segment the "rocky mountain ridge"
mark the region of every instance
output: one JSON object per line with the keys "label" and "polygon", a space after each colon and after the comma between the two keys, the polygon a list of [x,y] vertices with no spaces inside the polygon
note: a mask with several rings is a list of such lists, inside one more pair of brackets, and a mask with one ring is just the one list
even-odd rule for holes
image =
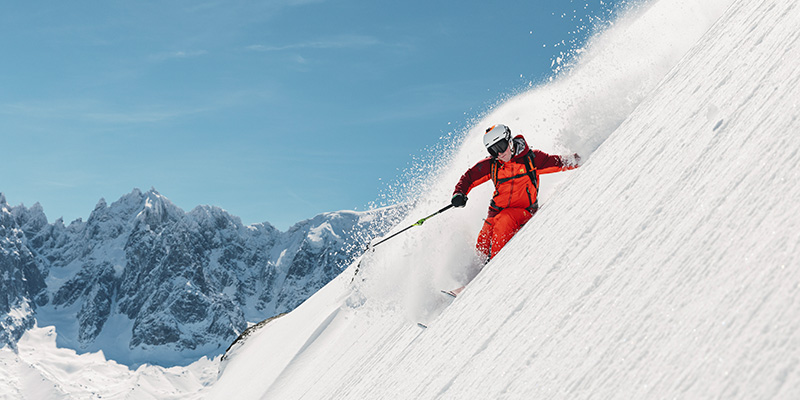
{"label": "rocky mountain ridge", "polygon": [[107,357],[132,366],[147,363],[163,365],[183,365],[205,355],[217,355],[251,324],[294,308],[333,278],[360,253],[370,238],[385,232],[402,214],[402,207],[362,212],[343,211],[321,214],[281,232],[268,223],[244,226],[240,219],[217,207],[201,205],[186,213],[154,189],[143,193],[137,189],[109,205],[101,198],[87,221],[77,220],[66,226],[61,219],[49,224],[41,205],[9,207],[0,196],[0,272],[4,272],[0,310],[4,330],[1,343],[13,344],[36,320],[40,326],[56,325],[59,345],[82,351],[103,351]]}

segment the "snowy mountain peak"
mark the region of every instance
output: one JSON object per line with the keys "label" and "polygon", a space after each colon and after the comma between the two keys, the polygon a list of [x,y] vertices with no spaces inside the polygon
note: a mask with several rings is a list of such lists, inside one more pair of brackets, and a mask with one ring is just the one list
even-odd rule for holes
{"label": "snowy mountain peak", "polygon": [[[141,223],[144,228],[151,226],[155,227],[168,221],[174,221],[182,218],[184,212],[169,200],[153,189],[143,194],[138,188],[123,196],[109,206],[103,197],[99,200],[86,223],[90,225],[97,226],[105,221],[116,221],[115,224]],[[82,226],[82,219],[78,221]]]}
{"label": "snowy mountain peak", "polygon": [[37,202],[30,208],[30,212],[36,214],[44,214],[44,210],[42,205],[38,202]]}
{"label": "snowy mountain peak", "polygon": [[23,204],[12,209],[12,214],[21,228],[27,232],[37,232],[48,224],[47,218],[44,212],[43,208],[39,202],[38,202],[29,208],[25,208]]}
{"label": "snowy mountain peak", "polygon": [[210,223],[219,228],[228,228],[239,229],[244,228],[240,218],[232,215],[220,207],[207,205],[201,205],[196,207],[187,214],[194,220],[202,225],[205,225]]}
{"label": "snowy mountain peak", "polygon": [[[34,311],[39,324],[57,326],[59,346],[85,351],[101,351],[117,361],[134,366],[144,362],[165,365],[186,364],[200,357],[221,351],[250,324],[292,309],[338,274],[363,246],[365,238],[381,233],[393,223],[400,209],[363,213],[328,213],[297,224],[298,229],[283,234],[267,223],[245,228],[239,218],[218,207],[200,205],[187,214],[154,189],[144,193],[135,189],[109,205],[101,198],[85,223],[78,219],[65,229],[61,220],[48,224],[41,206],[3,208],[1,232],[6,236],[3,243],[24,258],[5,264],[8,269],[27,267],[30,285],[7,291],[18,296],[29,312],[16,323],[15,335],[4,338],[11,343],[32,324]],[[43,275],[48,276],[44,292]]]}
{"label": "snowy mountain peak", "polygon": [[[35,257],[28,247],[25,230],[40,223],[42,214],[35,211],[31,213],[22,206],[10,208],[5,201],[5,197],[0,194],[0,314],[0,343],[13,345],[25,331],[34,325],[34,314],[37,304],[45,304],[47,300],[45,290],[44,273],[37,267]],[[16,216],[22,217],[23,221],[18,221]]]}
{"label": "snowy mountain peak", "polygon": [[147,224],[148,226],[152,226],[176,220],[182,217],[184,212],[170,201],[154,191],[148,191],[143,197],[143,202],[141,205],[141,211],[136,215],[136,219]]}
{"label": "snowy mountain peak", "polygon": [[104,209],[108,207],[107,203],[105,199],[106,198],[101,198],[96,205],[94,209],[94,211],[96,211]]}

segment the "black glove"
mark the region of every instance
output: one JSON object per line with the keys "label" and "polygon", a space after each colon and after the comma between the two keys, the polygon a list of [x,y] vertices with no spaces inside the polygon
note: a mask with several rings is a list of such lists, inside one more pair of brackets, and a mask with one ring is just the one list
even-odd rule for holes
{"label": "black glove", "polygon": [[463,207],[466,205],[468,199],[467,196],[461,193],[455,193],[451,199],[451,203],[453,206],[458,208]]}

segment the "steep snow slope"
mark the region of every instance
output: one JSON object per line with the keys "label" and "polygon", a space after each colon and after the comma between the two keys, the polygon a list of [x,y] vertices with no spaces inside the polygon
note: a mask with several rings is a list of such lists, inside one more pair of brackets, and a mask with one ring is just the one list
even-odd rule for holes
{"label": "steep snow slope", "polygon": [[[707,2],[705,7],[679,1],[661,0],[595,41],[586,58],[569,77],[511,100],[471,131],[462,148],[412,214],[422,216],[444,204],[458,175],[481,156],[480,127],[501,121],[521,130],[546,150],[579,149],[592,157],[584,167],[572,173],[546,201],[541,211],[448,308],[436,291],[468,280],[476,271],[462,268],[476,231],[489,193],[475,193],[466,209],[449,212],[365,256],[363,278],[350,287],[351,269],[286,317],[276,320],[231,352],[219,380],[206,395],[215,399],[239,392],[250,398],[751,398],[800,398],[800,272],[799,189],[800,145],[797,100],[800,96],[800,8],[792,1],[735,1],[711,30],[693,40],[670,41],[678,22],[702,25],[730,5],[727,1]],[[637,78],[638,62],[623,63],[618,71],[596,68],[612,60],[638,60],[637,50],[667,55],[660,62],[644,63],[656,71]],[[653,78],[675,57],[682,59],[661,81]],[[554,128],[559,132],[551,142],[535,133]],[[416,318],[432,322],[426,331],[413,326]],[[676,42],[697,43],[687,54]],[[618,38],[638,38],[630,50]],[[567,89],[568,97],[553,94]]]}
{"label": "steep snow slope", "polygon": [[800,222],[799,151],[800,40],[800,10],[794,1],[737,1],[720,21],[592,157],[591,161],[550,199],[548,206],[433,324],[395,358],[371,352],[335,386],[294,391],[295,397],[366,398],[798,398],[800,394],[800,270]]}

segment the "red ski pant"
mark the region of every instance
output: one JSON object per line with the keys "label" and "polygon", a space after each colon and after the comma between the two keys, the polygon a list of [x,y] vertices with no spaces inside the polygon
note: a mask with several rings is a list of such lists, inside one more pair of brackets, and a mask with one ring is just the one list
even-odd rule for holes
{"label": "red ski pant", "polygon": [[506,208],[493,217],[486,219],[482,228],[478,236],[476,247],[479,252],[493,258],[528,220],[532,217],[532,213],[525,209],[519,208]]}

